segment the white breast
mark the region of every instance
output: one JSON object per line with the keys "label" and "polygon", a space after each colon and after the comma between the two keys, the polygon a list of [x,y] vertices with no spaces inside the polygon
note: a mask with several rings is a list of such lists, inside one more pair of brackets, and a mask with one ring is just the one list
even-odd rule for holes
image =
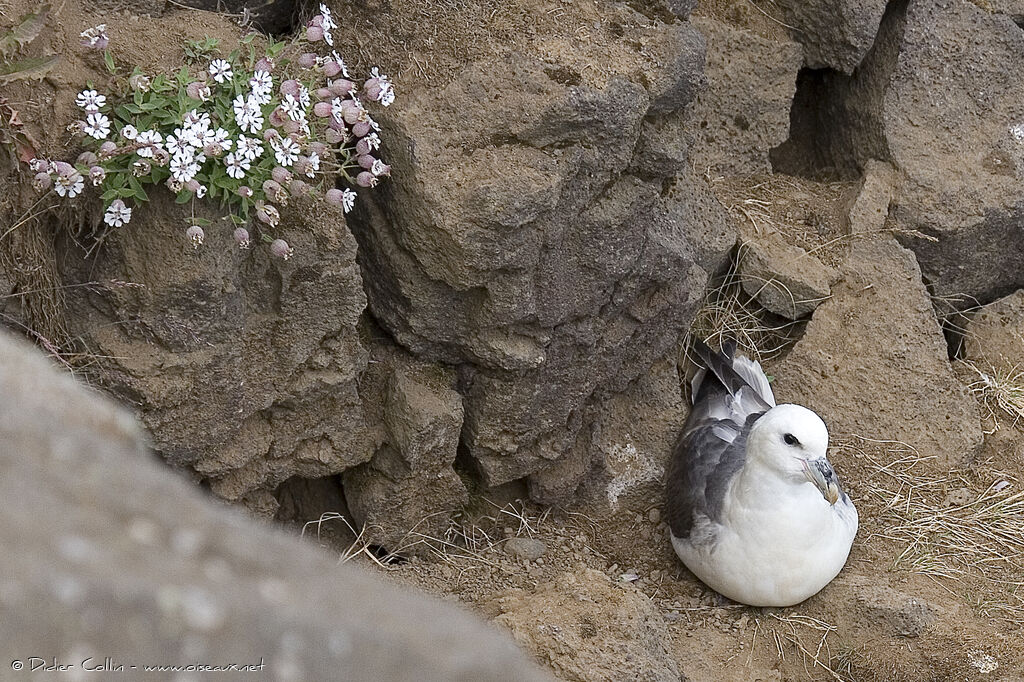
{"label": "white breast", "polygon": [[817,593],[839,573],[846,561],[857,529],[858,519],[856,510],[847,498],[832,507],[811,483],[803,485],[787,485],[784,491],[771,486],[760,490],[745,489],[740,496],[732,489],[726,496],[721,524],[705,521],[715,527],[698,530],[686,539],[672,538],[673,547],[682,561],[703,582],[728,598],[748,605],[781,607],[796,604]]}

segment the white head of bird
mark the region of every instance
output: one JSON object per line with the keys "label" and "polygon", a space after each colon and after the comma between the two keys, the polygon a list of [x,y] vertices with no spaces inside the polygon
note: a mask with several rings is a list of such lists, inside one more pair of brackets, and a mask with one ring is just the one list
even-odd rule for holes
{"label": "white head of bird", "polygon": [[770,409],[754,423],[748,436],[748,456],[755,458],[757,464],[783,479],[796,484],[811,483],[816,486],[827,501],[834,505],[840,496],[836,474],[826,457],[828,445],[828,433],[826,425],[819,416],[812,411],[799,405],[783,404]]}

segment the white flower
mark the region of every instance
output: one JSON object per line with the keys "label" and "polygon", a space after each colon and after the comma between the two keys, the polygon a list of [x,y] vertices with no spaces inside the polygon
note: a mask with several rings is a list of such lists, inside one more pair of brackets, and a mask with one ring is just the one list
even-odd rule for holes
{"label": "white flower", "polygon": [[289,167],[293,165],[298,157],[300,149],[299,144],[290,138],[285,137],[276,142],[272,140],[271,145],[275,151],[275,157],[279,165],[285,167]]}
{"label": "white flower", "polygon": [[386,172],[386,165],[379,159],[375,159],[370,170],[374,176],[380,176]]}
{"label": "white flower", "polygon": [[209,73],[217,83],[223,84],[225,82],[231,79],[233,75],[229,62],[223,59],[214,59],[209,66]]}
{"label": "white flower", "polygon": [[106,30],[106,24],[101,24],[94,27],[88,28],[80,33],[80,37],[84,39],[82,44],[100,49],[104,48],[109,40]]}
{"label": "white flower", "polygon": [[306,109],[310,106],[311,102],[310,92],[308,88],[304,85],[300,85],[299,90],[298,100],[302,107]]}
{"label": "white flower", "polygon": [[242,95],[238,95],[233,102],[233,108],[236,124],[245,132],[255,134],[262,130],[264,123],[264,119],[258,102],[252,94],[246,100]]}
{"label": "white flower", "polygon": [[371,151],[378,149],[380,145],[381,141],[379,135],[376,133],[371,133],[363,138],[362,138],[368,145]]}
{"label": "white flower", "polygon": [[202,198],[206,195],[208,190],[206,186],[200,184],[196,190],[194,195],[198,198]]}
{"label": "white flower", "polygon": [[320,157],[315,151],[309,155],[306,170],[306,175],[311,178],[315,177],[315,172],[319,171],[320,165]]}
{"label": "white flower", "polygon": [[158,132],[154,130],[139,133],[135,141],[138,144],[148,145],[137,150],[138,156],[145,158],[152,158],[154,155],[154,147],[158,148],[162,148],[162,135]]}
{"label": "white flower", "polygon": [[251,134],[257,134],[263,129],[264,123],[264,119],[261,113],[252,113],[246,115],[239,124],[242,130]]}
{"label": "white flower", "polygon": [[1010,127],[1009,131],[1014,140],[1020,143],[1024,144],[1024,123],[1019,123],[1015,125]]}
{"label": "white flower", "polygon": [[138,130],[134,126],[129,124],[124,126],[120,132],[121,136],[127,140],[132,141],[136,140],[139,134]]}
{"label": "white flower", "polygon": [[106,139],[110,132],[110,122],[107,116],[101,113],[96,112],[94,113],[89,113],[87,117],[86,124],[83,130],[88,135],[96,139]]}
{"label": "white flower", "polygon": [[95,90],[83,90],[76,98],[76,104],[87,112],[98,112],[100,108],[104,106],[106,102],[106,97]]}
{"label": "white flower", "polygon": [[164,147],[170,154],[175,155],[181,150],[185,149],[187,142],[184,138],[184,132],[179,128],[175,129],[173,134],[167,136],[164,140]]}
{"label": "white flower", "polygon": [[111,227],[120,227],[126,224],[130,221],[132,213],[132,209],[126,206],[122,199],[115,199],[108,208],[104,216],[104,222]]}
{"label": "white flower", "polygon": [[332,56],[337,62],[341,68],[341,73],[346,79],[349,78],[349,73],[346,64],[337,51],[332,51]]}
{"label": "white flower", "polygon": [[349,188],[343,189],[342,202],[343,212],[347,213],[353,209],[357,193]]}
{"label": "white flower", "polygon": [[319,6],[319,11],[323,18],[322,27],[327,30],[337,27],[337,25],[333,20],[331,11],[323,2]]}
{"label": "white flower", "polygon": [[187,129],[200,130],[204,132],[209,129],[212,124],[210,114],[205,112],[200,113],[198,110],[194,109],[184,115],[183,120],[183,124]]}
{"label": "white flower", "polygon": [[293,95],[289,94],[284,97],[281,106],[282,108],[289,118],[293,121],[299,121],[305,119],[305,112],[297,99]]}
{"label": "white flower", "polygon": [[254,89],[249,96],[249,100],[254,103],[254,106],[261,107],[269,103],[273,98],[272,92],[269,90],[260,90]]}
{"label": "white flower", "polygon": [[49,164],[45,159],[36,158],[32,158],[29,162],[29,166],[32,171],[36,173],[43,172],[43,168],[48,168]]}
{"label": "white flower", "polygon": [[266,71],[255,71],[249,82],[249,84],[254,93],[258,91],[262,93],[269,93],[273,87],[273,79],[270,73]]}
{"label": "white flower", "polygon": [[224,162],[229,176],[236,179],[244,178],[245,172],[251,168],[250,160],[244,156],[241,156],[234,152],[228,154],[225,158]]}
{"label": "white flower", "polygon": [[235,145],[238,153],[249,161],[253,161],[262,156],[264,149],[262,139],[247,137],[244,135],[240,135]]}
{"label": "white flower", "polygon": [[58,175],[55,180],[54,188],[58,195],[62,197],[74,198],[84,190],[84,177],[79,173],[76,172],[68,176]]}
{"label": "white flower", "polygon": [[212,138],[209,142],[217,146],[224,151],[230,151],[233,145],[232,141],[229,137],[228,131],[222,128],[218,128],[216,131],[212,131]]}
{"label": "white flower", "polygon": [[195,160],[191,148],[185,148],[173,157],[170,162],[169,169],[171,173],[171,177],[178,182],[185,183],[191,180],[199,172],[200,166]]}
{"label": "white flower", "polygon": [[247,100],[244,95],[239,94],[235,98],[232,103],[233,112],[236,122],[247,113],[248,109]]}
{"label": "white flower", "polygon": [[376,99],[379,103],[386,107],[391,105],[395,99],[394,87],[388,76],[379,73],[378,67],[371,68],[371,78],[376,78],[380,89]]}
{"label": "white flower", "polygon": [[342,105],[342,101],[340,97],[335,97],[331,103],[331,112],[332,116],[336,121],[341,122],[343,113]]}

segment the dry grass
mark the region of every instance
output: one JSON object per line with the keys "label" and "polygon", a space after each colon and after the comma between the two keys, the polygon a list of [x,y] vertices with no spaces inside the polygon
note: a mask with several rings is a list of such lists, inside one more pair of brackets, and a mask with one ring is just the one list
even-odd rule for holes
{"label": "dry grass", "polygon": [[978,378],[967,385],[968,390],[975,395],[988,411],[988,416],[997,429],[999,424],[998,414],[1001,413],[1010,418],[1014,427],[1024,416],[1024,371],[1018,364],[1009,369],[989,367],[984,370],[975,362],[964,360],[962,366],[974,372]]}
{"label": "dry grass", "polygon": [[805,615],[787,613],[783,615],[768,613],[766,619],[756,618],[752,644],[760,637],[764,638],[779,660],[786,662],[788,653],[794,650],[799,654],[807,679],[819,679],[823,676],[841,682],[847,682],[854,679],[852,675],[852,664],[848,658],[839,651],[833,652],[828,638],[837,631],[836,627],[822,620]]}
{"label": "dry grass", "polygon": [[946,589],[974,606],[985,615],[1019,625],[1024,616],[1024,492],[1018,479],[985,463],[940,474],[927,471],[924,465],[927,460],[908,445],[893,441],[875,441],[853,435],[835,446],[837,450],[845,450],[864,463],[868,475],[859,483],[863,513],[869,532],[865,542],[877,539],[888,541],[901,550],[895,554],[891,566],[892,570],[907,570],[933,577]]}

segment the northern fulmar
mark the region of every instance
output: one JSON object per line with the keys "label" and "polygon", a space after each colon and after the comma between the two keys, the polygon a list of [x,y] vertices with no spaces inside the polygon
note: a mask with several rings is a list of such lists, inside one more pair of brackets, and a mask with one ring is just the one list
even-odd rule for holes
{"label": "northern fulmar", "polygon": [[858,514],[826,456],[828,431],[820,416],[805,407],[789,404],[777,405],[769,381],[759,363],[737,354],[731,344],[720,354],[698,340],[694,352],[706,367],[692,380],[692,410],[671,458],[666,485],[666,508],[674,550],[683,562],[701,581],[729,599],[752,606],[780,607],[794,605],[817,593],[837,575],[847,560],[858,525]]}

